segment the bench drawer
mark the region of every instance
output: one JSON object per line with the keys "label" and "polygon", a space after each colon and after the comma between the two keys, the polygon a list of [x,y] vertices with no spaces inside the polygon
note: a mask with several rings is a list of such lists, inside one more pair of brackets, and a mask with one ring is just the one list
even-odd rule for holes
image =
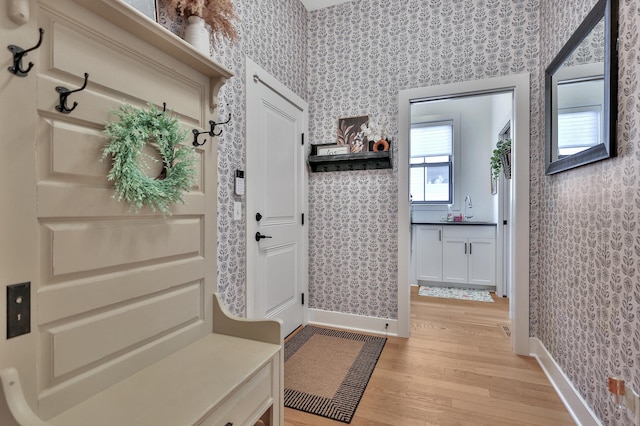
{"label": "bench drawer", "polygon": [[217,426],[231,424],[235,426],[253,425],[253,421],[257,421],[266,409],[271,406],[273,401],[272,386],[272,377],[274,373],[273,360],[255,374],[246,382],[238,387],[237,390],[230,394],[227,399],[218,406],[213,408],[213,412],[198,425],[205,426]]}

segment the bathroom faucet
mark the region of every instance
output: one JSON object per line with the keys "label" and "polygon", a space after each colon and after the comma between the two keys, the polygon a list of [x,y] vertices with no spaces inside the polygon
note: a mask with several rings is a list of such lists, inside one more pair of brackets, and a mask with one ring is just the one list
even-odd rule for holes
{"label": "bathroom faucet", "polygon": [[473,215],[471,215],[467,214],[467,209],[471,209],[473,208],[472,201],[470,195],[466,195],[464,202],[464,220],[467,220],[473,218]]}

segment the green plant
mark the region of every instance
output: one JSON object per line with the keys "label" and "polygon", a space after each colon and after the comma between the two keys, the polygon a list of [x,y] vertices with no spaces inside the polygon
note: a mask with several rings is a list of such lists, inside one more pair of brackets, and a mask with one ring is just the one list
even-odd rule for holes
{"label": "green plant", "polygon": [[498,179],[503,168],[503,164],[502,162],[503,158],[511,149],[511,139],[505,139],[497,142],[496,147],[493,151],[492,155],[490,159],[490,164],[493,178]]}

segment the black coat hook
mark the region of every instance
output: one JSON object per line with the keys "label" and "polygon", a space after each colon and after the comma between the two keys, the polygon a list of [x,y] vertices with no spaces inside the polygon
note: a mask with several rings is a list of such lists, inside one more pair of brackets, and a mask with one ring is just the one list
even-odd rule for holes
{"label": "black coat hook", "polygon": [[30,71],[34,65],[32,62],[29,62],[27,69],[23,69],[22,59],[31,51],[36,50],[41,44],[43,39],[44,29],[39,27],[39,39],[36,45],[29,49],[25,50],[18,46],[14,45],[8,45],[8,50],[12,52],[13,56],[13,66],[8,67],[8,71],[20,77],[26,77]]}
{"label": "black coat hook", "polygon": [[156,115],[159,117],[165,114],[166,110],[166,102],[163,102],[163,109],[161,113]]}
{"label": "black coat hook", "polygon": [[209,121],[210,126],[210,130],[201,132],[196,129],[193,129],[192,132],[194,136],[193,146],[202,146],[207,142],[205,138],[202,143],[199,143],[198,140],[199,135],[205,133],[212,137],[216,137],[222,135],[222,130],[216,133],[215,131],[215,127],[218,126],[229,123],[231,119],[231,113],[230,113],[227,120],[222,123],[217,123],[212,120]]}
{"label": "black coat hook", "polygon": [[221,130],[217,133],[215,133],[215,127],[218,126],[224,125],[229,123],[231,119],[231,114],[230,112],[228,118],[225,122],[217,123],[212,120],[209,121],[210,127],[209,135],[213,137],[222,135],[222,130]]}
{"label": "black coat hook", "polygon": [[67,99],[70,94],[78,92],[84,90],[87,86],[89,74],[84,72],[84,84],[79,88],[75,90],[70,90],[65,87],[59,86],[56,87],[56,91],[58,92],[60,97],[59,104],[54,108],[58,111],[67,115],[77,107],[78,103],[74,101],[73,105],[70,109],[67,105]]}
{"label": "black coat hook", "polygon": [[203,131],[201,132],[196,129],[192,129],[192,132],[194,136],[193,145],[195,147],[204,145],[206,143],[206,139],[204,139],[202,143],[198,143],[198,137],[200,136],[198,135],[210,133],[209,132]]}

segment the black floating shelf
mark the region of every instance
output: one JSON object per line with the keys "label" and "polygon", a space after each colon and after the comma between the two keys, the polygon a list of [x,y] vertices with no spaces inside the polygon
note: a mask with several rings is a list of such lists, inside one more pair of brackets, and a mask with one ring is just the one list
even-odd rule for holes
{"label": "black floating shelf", "polygon": [[346,171],[365,170],[388,169],[392,168],[392,150],[387,151],[367,152],[333,155],[309,155],[309,164],[313,172],[323,172]]}

